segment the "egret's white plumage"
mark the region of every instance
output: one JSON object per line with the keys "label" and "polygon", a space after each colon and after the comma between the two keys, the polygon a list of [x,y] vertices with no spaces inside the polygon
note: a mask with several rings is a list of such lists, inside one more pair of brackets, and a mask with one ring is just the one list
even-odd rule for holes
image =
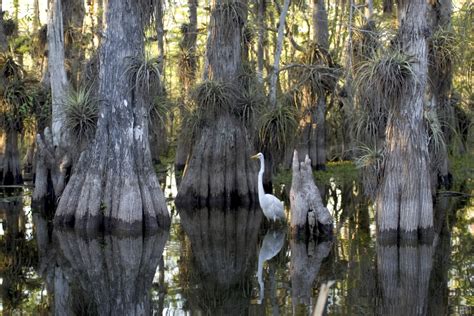
{"label": "egret's white plumage", "polygon": [[264,157],[262,153],[259,153],[251,157],[251,158],[260,160],[260,170],[258,174],[258,192],[259,202],[263,212],[267,219],[275,221],[285,218],[284,207],[283,202],[281,201],[273,195],[265,193],[263,187],[264,160]]}

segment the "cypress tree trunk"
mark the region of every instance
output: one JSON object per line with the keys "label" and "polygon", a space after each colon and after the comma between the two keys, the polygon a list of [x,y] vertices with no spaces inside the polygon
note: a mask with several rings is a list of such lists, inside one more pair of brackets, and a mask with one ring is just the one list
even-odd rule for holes
{"label": "cypress tree trunk", "polygon": [[20,162],[20,156],[18,148],[18,131],[12,129],[7,131],[6,136],[6,141],[4,157],[3,164],[3,169],[2,184],[7,185],[22,184],[23,182],[21,171]]}
{"label": "cypress tree trunk", "polygon": [[56,224],[73,226],[77,229],[97,230],[102,227],[107,230],[118,231],[136,231],[157,229],[159,224],[168,224],[169,218],[165,200],[152,165],[148,137],[147,107],[149,103],[146,97],[146,88],[139,84],[133,86],[127,73],[131,58],[141,58],[144,49],[143,34],[144,17],[142,11],[148,9],[139,7],[133,0],[109,0],[107,8],[106,19],[104,24],[105,36],[102,41],[100,56],[99,91],[100,108],[95,139],[86,151],[82,153],[72,176],[59,203],[55,218]]}
{"label": "cypress tree trunk", "polygon": [[63,3],[62,8],[63,8],[62,13],[64,24],[64,55],[66,60],[69,61],[68,77],[72,83],[78,82],[80,70],[81,70],[81,64],[84,58],[83,49],[81,46],[81,38],[83,29],[83,25],[85,13],[84,0],[62,0]]}
{"label": "cypress tree trunk", "polygon": [[386,129],[386,146],[379,189],[376,198],[377,223],[379,233],[390,238],[396,238],[398,233],[401,238],[417,238],[417,231],[425,232],[433,227],[433,211],[429,170],[429,155],[427,145],[427,135],[423,120],[423,99],[427,78],[427,49],[426,36],[427,22],[426,18],[427,4],[425,0],[418,0],[410,1],[404,0],[399,2],[399,44],[403,53],[415,59],[411,63],[414,79],[404,83],[403,91],[395,103],[389,117]]}
{"label": "cypress tree trunk", "polygon": [[50,195],[50,200],[55,201],[57,197],[61,195],[64,185],[67,167],[70,163],[70,159],[67,153],[69,149],[68,138],[68,134],[64,125],[64,105],[69,84],[67,78],[65,67],[64,36],[63,27],[63,18],[61,0],[52,0],[49,9],[48,32],[48,63],[49,81],[51,88],[52,110],[52,129],[46,128],[42,135],[38,134],[36,138],[37,144],[37,157],[35,187],[33,194],[33,202],[41,207],[45,206],[41,202],[46,202],[45,198],[48,192],[47,186],[49,173],[52,179],[54,190]]}
{"label": "cypress tree trunk", "polygon": [[[449,126],[454,126],[454,109],[451,104],[450,99],[453,71],[453,63],[452,56],[449,56],[450,46],[454,44],[449,39],[443,39],[442,36],[454,36],[450,34],[452,5],[452,0],[442,0],[433,2],[429,7],[430,27],[432,31],[429,56],[428,69],[429,94],[431,98],[429,109],[434,120],[430,124],[438,124],[438,128],[441,128],[444,142],[436,148],[431,148],[432,170],[432,189],[436,190],[438,186],[443,186],[448,189],[451,186],[452,176],[449,170],[449,166],[447,146],[451,141],[451,132]],[[440,38],[433,38],[441,33]]]}
{"label": "cypress tree trunk", "polygon": [[[207,122],[201,130],[193,147],[179,190],[176,200],[177,204],[207,205],[220,206],[234,204],[246,205],[256,200],[257,187],[256,182],[257,178],[256,165],[250,162],[249,157],[253,151],[245,128],[239,118],[229,108],[217,112],[212,119]],[[242,69],[241,39],[244,23],[242,11],[248,9],[236,0],[229,0],[222,3],[215,0],[212,3],[212,10],[206,56],[207,60],[207,79],[233,86],[238,88],[239,82],[239,75]],[[226,10],[238,12],[237,16],[226,14]]]}
{"label": "cypress tree trunk", "polygon": [[[197,62],[196,49],[197,35],[198,31],[197,26],[197,14],[198,0],[188,0],[189,12],[189,25],[183,25],[183,38],[180,44],[180,48],[183,54],[188,54],[182,58],[188,58],[185,63],[187,67],[183,67],[182,72],[180,75],[180,81],[184,88],[182,97],[184,105],[189,102],[188,97],[192,86],[196,76]],[[183,171],[191,148],[191,140],[182,133],[178,137],[175,161],[175,167],[176,171],[181,172]],[[181,112],[181,117],[184,117],[184,110],[182,107]],[[181,126],[181,131],[183,131],[184,125]]]}
{"label": "cypress tree trunk", "polygon": [[257,78],[261,84],[263,82],[264,60],[264,47],[266,31],[265,30],[266,0],[258,0],[256,5],[257,15],[258,36],[257,51]]}

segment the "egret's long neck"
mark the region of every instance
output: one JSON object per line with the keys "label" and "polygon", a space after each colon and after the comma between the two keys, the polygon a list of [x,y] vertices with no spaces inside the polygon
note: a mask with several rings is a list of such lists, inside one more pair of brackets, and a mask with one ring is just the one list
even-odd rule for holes
{"label": "egret's long neck", "polygon": [[264,167],[265,169],[264,163],[264,159],[262,156],[260,159],[260,170],[258,174],[258,191],[259,197],[263,197],[265,194],[263,186],[263,181]]}

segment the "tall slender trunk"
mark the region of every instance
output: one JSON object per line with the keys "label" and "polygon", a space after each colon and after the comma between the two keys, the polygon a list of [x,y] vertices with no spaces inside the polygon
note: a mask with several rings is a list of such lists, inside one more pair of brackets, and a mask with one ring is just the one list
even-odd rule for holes
{"label": "tall slender trunk", "polygon": [[403,239],[417,238],[417,231],[421,233],[429,232],[433,225],[433,208],[429,170],[429,164],[428,141],[423,119],[423,100],[427,79],[427,46],[426,37],[427,21],[426,17],[427,9],[427,4],[425,0],[401,0],[398,5],[399,29],[399,43],[401,51],[409,56],[413,56],[414,60],[411,64],[414,79],[404,83],[403,92],[390,111],[386,131],[386,145],[380,183],[376,198],[377,223],[379,233],[391,239],[399,237]]}
{"label": "tall slender trunk", "polygon": [[85,13],[84,0],[62,0],[62,10],[64,34],[64,54],[65,60],[67,60],[70,66],[67,71],[68,77],[71,83],[76,84],[78,81],[83,59],[84,59],[84,51],[81,45],[81,39],[83,31],[83,25]]}
{"label": "tall slender trunk", "polygon": [[374,7],[373,0],[365,0],[365,8],[364,13],[366,21],[368,22],[372,20],[374,11]]}
{"label": "tall slender trunk", "polygon": [[274,62],[272,71],[270,79],[270,87],[269,100],[271,107],[277,107],[277,85],[280,66],[280,59],[282,51],[283,45],[285,27],[287,12],[288,14],[290,0],[285,0],[282,8],[280,14],[278,30],[278,35],[275,49]]}
{"label": "tall slender trunk", "polygon": [[[182,58],[189,58],[186,62],[188,67],[185,68],[180,76],[180,81],[184,88],[182,96],[183,102],[185,104],[189,102],[188,97],[192,86],[196,77],[197,63],[196,48],[198,28],[197,27],[197,14],[198,0],[188,0],[189,12],[189,26],[184,28],[183,37],[180,46],[184,54],[188,54]],[[186,137],[183,132],[178,137],[175,161],[175,167],[176,171],[181,172],[184,170],[191,146],[191,140]],[[181,118],[184,118],[184,108],[181,108]],[[182,126],[182,132],[184,127]]]}
{"label": "tall slender trunk", "polygon": [[6,132],[6,141],[3,165],[3,170],[2,183],[6,185],[10,185],[19,184],[23,183],[20,164],[20,156],[18,146],[18,140],[19,134],[17,130],[11,129]]}
{"label": "tall slender trunk", "polygon": [[[312,113],[313,112],[310,141],[310,157],[312,161],[312,165],[318,170],[325,170],[326,158],[326,110],[327,106],[326,99],[326,91],[312,97],[316,103],[313,107]],[[328,41],[329,37],[328,22],[328,18],[324,0],[313,0],[313,41],[319,45],[319,47],[328,52],[329,50],[329,45]]]}
{"label": "tall slender trunk", "polygon": [[108,0],[104,28],[105,35],[102,41],[100,55],[99,90],[100,110],[95,139],[81,155],[73,174],[63,193],[55,215],[55,223],[70,226],[80,230],[95,231],[102,228],[113,231],[137,232],[155,230],[160,226],[169,224],[169,217],[164,196],[153,168],[148,139],[148,128],[147,113],[150,102],[145,83],[133,85],[130,77],[137,74],[127,72],[128,66],[132,59],[137,59],[144,55],[144,23],[148,18],[142,14],[149,8],[140,8],[133,0]]}
{"label": "tall slender trunk", "polygon": [[266,35],[265,25],[266,1],[267,0],[257,0],[257,6],[256,4],[257,14],[258,37],[257,48],[257,78],[261,84],[263,83],[264,61],[264,53],[265,33]]}
{"label": "tall slender trunk", "polygon": [[437,128],[441,128],[444,141],[442,144],[431,146],[432,174],[431,178],[432,182],[432,189],[436,190],[438,186],[443,186],[448,189],[451,186],[452,178],[449,168],[448,153],[447,146],[451,142],[452,134],[449,126],[454,126],[454,109],[451,104],[450,100],[453,72],[453,61],[449,54],[444,53],[452,44],[449,40],[436,39],[436,37],[450,36],[452,5],[452,0],[441,0],[432,3],[429,7],[430,28],[433,33],[429,45],[428,79],[429,85],[429,94],[431,98],[429,109],[433,118],[437,118],[430,124],[438,124]]}
{"label": "tall slender trunk", "polygon": [[54,191],[52,200],[59,196],[63,191],[67,167],[71,163],[67,153],[69,148],[67,131],[64,125],[64,107],[67,91],[69,88],[65,67],[63,19],[61,0],[52,0],[50,4],[48,26],[48,61],[49,83],[51,87],[52,111],[52,129],[46,128],[43,135],[38,134],[36,138],[37,144],[37,156],[35,189],[33,193],[33,201],[37,202],[41,201],[45,198],[48,191],[47,186],[48,180],[44,177],[48,177],[48,172],[52,179]]}
{"label": "tall slender trunk", "polygon": [[[256,184],[257,174],[255,169],[256,165],[249,161],[252,150],[247,131],[237,116],[228,109],[214,112],[201,129],[192,150],[179,190],[176,200],[177,204],[190,205],[200,204],[204,205],[219,206],[235,204],[249,204],[256,200],[257,188]],[[207,65],[207,79],[239,89],[239,76],[242,70],[242,32],[245,20],[243,15],[239,13],[237,18],[223,13],[230,8],[226,6],[233,6],[230,10],[241,12],[248,9],[239,0],[231,0],[223,2],[212,0],[211,15],[206,53]],[[206,104],[201,104],[197,106],[206,106]]]}

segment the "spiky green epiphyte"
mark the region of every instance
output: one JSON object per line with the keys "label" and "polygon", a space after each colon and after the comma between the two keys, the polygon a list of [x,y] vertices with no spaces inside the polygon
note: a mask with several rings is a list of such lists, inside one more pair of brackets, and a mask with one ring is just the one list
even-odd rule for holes
{"label": "spiky green epiphyte", "polygon": [[161,127],[166,125],[167,120],[169,113],[175,108],[175,104],[165,95],[163,94],[154,98],[153,103],[149,111],[149,124],[151,132],[158,134]]}
{"label": "spiky green epiphyte", "polygon": [[2,54],[1,56],[0,54],[0,79],[6,81],[13,81],[20,80],[24,78],[24,71],[22,67],[16,62],[14,57],[10,55],[6,54]]}
{"label": "spiky green epiphyte", "polygon": [[402,95],[408,92],[414,85],[416,78],[412,65],[415,61],[413,57],[397,50],[389,50],[380,52],[360,65],[356,73],[355,84],[357,89],[361,91],[372,91],[372,93],[380,104],[390,106],[395,105]]}
{"label": "spiky green epiphyte", "polygon": [[140,56],[131,56],[126,58],[127,62],[127,66],[125,73],[128,77],[132,86],[132,88],[137,89],[147,94],[146,96],[151,98],[151,100],[156,96],[160,94],[162,90],[160,66],[162,62],[160,58],[151,56],[147,54],[144,54]]}
{"label": "spiky green epiphyte", "polygon": [[197,86],[192,93],[192,98],[197,106],[197,110],[202,111],[202,117],[208,119],[213,120],[223,113],[234,113],[236,108],[238,99],[240,98],[240,94],[238,88],[233,84],[210,80],[206,80]]}
{"label": "spiky green epiphyte", "polygon": [[88,140],[92,138],[95,131],[98,114],[98,101],[91,96],[91,90],[84,87],[79,87],[77,90],[71,89],[64,100],[65,105],[64,109],[65,113],[65,124],[73,137],[80,142],[83,140]]}
{"label": "spiky green epiphyte", "polygon": [[430,57],[430,66],[434,67],[435,71],[443,71],[441,72],[451,71],[452,63],[456,60],[457,56],[457,52],[458,46],[456,35],[451,28],[440,28],[434,32],[429,39]]}
{"label": "spiky green epiphyte", "polygon": [[295,107],[279,103],[276,107],[262,107],[257,124],[258,128],[259,141],[264,148],[282,153],[295,137],[298,126],[298,109]]}
{"label": "spiky green epiphyte", "polygon": [[440,122],[439,117],[435,108],[425,108],[424,113],[424,120],[427,127],[429,138],[429,146],[434,150],[434,154],[445,150],[446,146],[444,138],[443,128],[443,124]]}
{"label": "spiky green epiphyte", "polygon": [[17,80],[8,81],[3,88],[2,95],[0,96],[1,118],[1,125],[7,130],[15,129],[20,132],[23,128],[23,121],[31,114],[34,107],[34,94],[32,88],[35,82],[22,79],[15,79]]}

